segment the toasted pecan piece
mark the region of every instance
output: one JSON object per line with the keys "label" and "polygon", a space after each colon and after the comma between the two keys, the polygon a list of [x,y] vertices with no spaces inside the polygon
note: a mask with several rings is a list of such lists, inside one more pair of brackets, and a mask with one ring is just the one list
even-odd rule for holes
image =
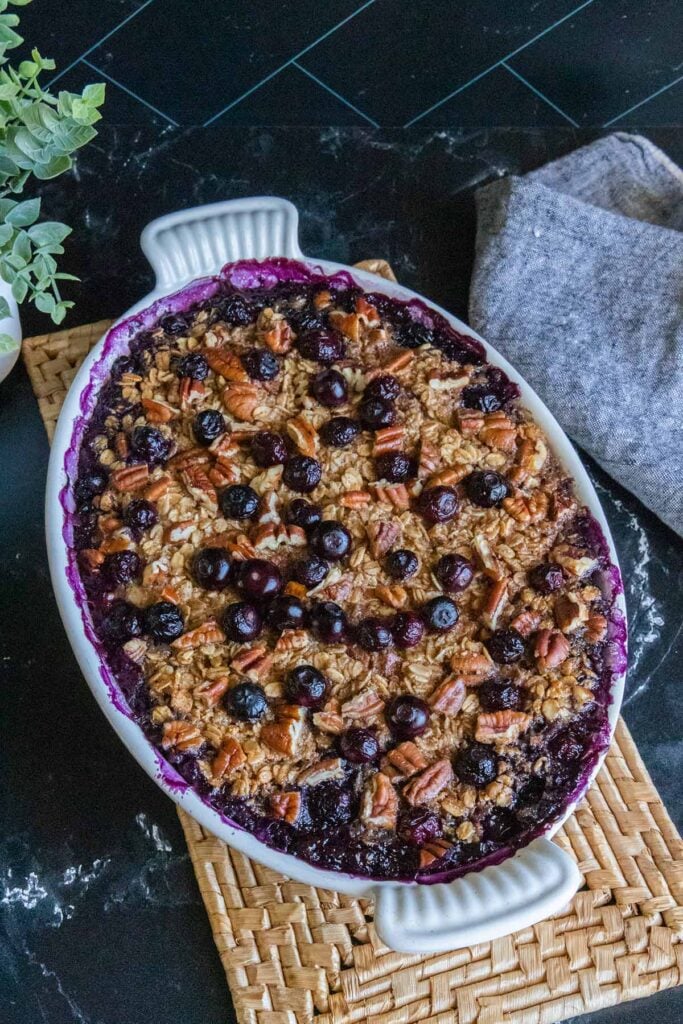
{"label": "toasted pecan piece", "polygon": [[381,365],[371,370],[367,375],[366,379],[369,381],[383,374],[397,374],[408,368],[414,359],[414,353],[408,350],[403,350],[393,354]]}
{"label": "toasted pecan piece", "polygon": [[434,799],[453,780],[453,772],[450,761],[446,759],[442,759],[429,766],[407,784],[403,791],[403,796],[411,806],[424,804]]}
{"label": "toasted pecan piece", "polygon": [[146,419],[150,422],[155,423],[165,423],[170,421],[179,415],[179,411],[175,409],[166,403],[152,399],[142,398],[141,404],[145,412]]}
{"label": "toasted pecan piece", "polygon": [[237,420],[246,422],[251,420],[260,400],[260,390],[252,383],[232,383],[227,385],[222,394],[222,400],[225,407]]}
{"label": "toasted pecan piece", "polygon": [[298,449],[303,455],[310,456],[314,456],[318,449],[319,443],[318,432],[308,418],[302,413],[288,421],[286,426],[287,432],[294,442]]}
{"label": "toasted pecan piece", "polygon": [[375,457],[388,452],[402,450],[405,431],[403,427],[399,425],[394,425],[378,430],[375,434],[373,448],[373,456]]}
{"label": "toasted pecan piece", "polygon": [[392,520],[382,520],[378,521],[373,521],[367,524],[366,529],[372,554],[375,559],[379,559],[387,553],[401,537],[402,531],[400,524]]}
{"label": "toasted pecan piece", "polygon": [[420,850],[419,855],[419,864],[420,868],[425,868],[430,866],[445,856],[452,847],[452,844],[443,839],[436,839],[424,845]]}
{"label": "toasted pecan piece", "polygon": [[502,744],[515,742],[518,738],[528,727],[531,721],[531,716],[523,712],[507,710],[478,714],[475,732],[475,740],[480,743],[495,744]]}
{"label": "toasted pecan piece", "polygon": [[466,686],[464,680],[453,675],[440,683],[430,697],[429,702],[432,708],[436,711],[451,715],[457,714],[463,705],[466,695]]}
{"label": "toasted pecan piece", "polygon": [[578,548],[566,543],[563,543],[556,546],[551,553],[551,560],[558,563],[571,575],[577,578],[581,578],[594,570],[598,564],[597,559],[586,555]]}
{"label": "toasted pecan piece", "polygon": [[343,493],[339,499],[339,503],[342,507],[355,509],[364,507],[371,502],[372,498],[370,492],[359,490],[354,490]]}
{"label": "toasted pecan piece", "polygon": [[276,354],[285,354],[291,350],[293,344],[294,336],[292,329],[286,320],[282,319],[273,319],[267,328],[263,332],[263,340],[267,347]]}
{"label": "toasted pecan piece", "polygon": [[388,751],[382,762],[382,770],[393,782],[400,782],[427,767],[428,762],[416,744],[411,741],[406,741],[401,743],[396,747]]}
{"label": "toasted pecan piece", "polygon": [[542,617],[540,613],[532,610],[524,610],[511,620],[509,625],[524,637],[531,635],[538,627]]}
{"label": "toasted pecan piece", "polygon": [[195,699],[209,707],[215,706],[226,691],[229,684],[229,680],[227,675],[222,675],[215,678],[202,680],[193,690],[193,695]]}
{"label": "toasted pecan piece", "polygon": [[294,755],[305,726],[306,709],[295,705],[282,705],[277,709],[275,721],[266,724],[262,727],[260,735],[263,742],[275,752],[289,756]]}
{"label": "toasted pecan piece", "polygon": [[588,619],[588,609],[579,596],[571,592],[557,595],[554,605],[554,615],[557,626],[565,633],[570,633],[575,631],[585,624]]}
{"label": "toasted pecan piece", "polygon": [[181,751],[201,747],[202,737],[197,726],[194,723],[178,720],[164,722],[161,745],[165,749],[172,748]]}
{"label": "toasted pecan piece", "polygon": [[374,719],[384,710],[384,702],[374,690],[366,690],[358,694],[342,704],[341,711],[343,718],[355,722],[357,721],[363,723]]}
{"label": "toasted pecan piece", "polygon": [[214,783],[219,784],[224,778],[227,775],[242,764],[246,762],[246,756],[239,742],[235,739],[231,737],[226,737],[223,741],[211,765],[211,771]]}
{"label": "toasted pecan piece", "polygon": [[238,355],[226,347],[204,348],[203,354],[212,370],[231,382],[246,382],[250,379]]}
{"label": "toasted pecan piece", "polygon": [[313,786],[323,782],[343,778],[345,775],[343,761],[337,757],[323,760],[312,766],[301,771],[297,777],[297,782],[301,785]]}
{"label": "toasted pecan piece", "polygon": [[508,601],[508,579],[493,581],[487,593],[481,615],[482,620],[487,627],[491,629],[496,629],[500,616]]}
{"label": "toasted pecan piece", "polygon": [[268,673],[274,660],[265,647],[257,646],[239,652],[230,663],[230,667],[237,673],[244,675],[253,680],[258,680]]}
{"label": "toasted pecan piece", "polygon": [[321,711],[313,714],[312,719],[314,726],[323,732],[332,735],[340,735],[344,730],[344,724],[340,714],[334,711]]}
{"label": "toasted pecan piece", "polygon": [[372,489],[377,501],[391,505],[397,509],[402,510],[407,510],[410,506],[410,496],[405,484],[393,484],[391,485],[373,485]]}
{"label": "toasted pecan piece", "polygon": [[420,443],[418,462],[418,477],[421,481],[432,475],[437,469],[440,459],[440,454],[436,446],[429,438],[423,437]]}
{"label": "toasted pecan piece", "polygon": [[546,629],[540,629],[536,635],[534,647],[534,655],[539,669],[544,670],[557,668],[565,661],[569,653],[570,645],[563,633],[555,629]]}
{"label": "toasted pecan piece", "polygon": [[593,644],[601,642],[607,636],[608,628],[608,622],[604,615],[597,614],[590,614],[586,623],[586,630],[585,634],[586,640],[589,644]]}
{"label": "toasted pecan piece", "polygon": [[113,472],[110,477],[110,484],[117,490],[121,492],[132,492],[140,490],[147,485],[149,477],[149,468],[146,463],[141,463],[119,469]]}
{"label": "toasted pecan piece", "polygon": [[186,411],[193,405],[203,399],[206,393],[206,388],[203,382],[194,379],[190,377],[183,377],[180,381],[179,393],[180,405],[181,410]]}
{"label": "toasted pecan piece", "polygon": [[209,644],[221,643],[225,641],[225,635],[215,619],[210,619],[191,630],[183,634],[171,643],[172,648],[183,651],[193,649],[197,647]]}
{"label": "toasted pecan piece", "polygon": [[492,677],[496,671],[495,665],[489,655],[485,653],[466,652],[452,656],[450,662],[451,668],[456,676],[464,681],[467,686],[477,686],[483,681]]}
{"label": "toasted pecan piece", "polygon": [[279,793],[275,793],[270,796],[270,807],[272,812],[275,817],[282,819],[291,824],[295,823],[300,815],[302,804],[302,794],[298,791],[286,791]]}
{"label": "toasted pecan piece", "polygon": [[404,607],[408,600],[408,593],[402,586],[398,585],[386,586],[388,585],[380,585],[375,588],[375,594],[379,600],[391,607],[397,609]]}
{"label": "toasted pecan piece", "polygon": [[395,829],[398,811],[398,796],[390,780],[381,772],[377,772],[368,781],[363,791],[361,802],[360,817],[365,826],[386,829]]}

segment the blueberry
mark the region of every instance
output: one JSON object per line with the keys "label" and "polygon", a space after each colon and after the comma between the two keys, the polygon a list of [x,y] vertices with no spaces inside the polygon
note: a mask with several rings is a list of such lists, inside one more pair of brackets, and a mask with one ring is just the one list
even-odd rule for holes
{"label": "blueberry", "polygon": [[298,455],[291,457],[285,466],[282,479],[286,486],[299,493],[307,493],[313,490],[320,482],[322,474],[320,463],[312,457]]}
{"label": "blueberry", "polygon": [[374,761],[378,758],[380,750],[378,741],[374,733],[368,729],[355,727],[349,729],[340,737],[339,744],[340,752],[345,759],[354,764],[362,764]]}
{"label": "blueberry", "polygon": [[141,558],[133,551],[125,550],[107,555],[101,569],[108,580],[112,585],[125,585],[140,577],[143,569]]}
{"label": "blueberry", "polygon": [[310,530],[309,543],[313,552],[327,561],[338,561],[350,554],[352,542],[350,532],[340,523],[333,520],[326,520],[317,524]]}
{"label": "blueberry", "polygon": [[366,386],[364,390],[363,397],[367,399],[393,402],[398,396],[400,392],[400,385],[398,379],[394,376],[390,374],[381,374],[370,381]]}
{"label": "blueberry", "polygon": [[388,554],[385,561],[385,567],[388,574],[394,579],[400,581],[404,581],[413,576],[418,571],[419,565],[418,559],[414,552],[408,549],[399,549]]}
{"label": "blueberry", "polygon": [[475,567],[468,559],[458,554],[448,554],[441,557],[434,568],[435,576],[445,591],[452,593],[459,593],[465,590],[472,582],[474,575]]}
{"label": "blueberry", "polygon": [[502,403],[498,394],[488,386],[484,384],[475,384],[464,388],[462,394],[462,402],[465,408],[475,409],[485,413],[490,413],[501,409]]}
{"label": "blueberry", "polygon": [[442,821],[438,815],[420,807],[409,812],[401,819],[398,829],[398,836],[411,845],[420,847],[442,836],[443,832]]}
{"label": "blueberry", "polygon": [[378,456],[375,460],[375,471],[378,479],[394,483],[400,483],[415,478],[417,474],[417,464],[415,460],[402,452],[390,452]]}
{"label": "blueberry", "polygon": [[198,585],[209,590],[222,590],[230,583],[232,572],[232,564],[227,552],[224,548],[216,547],[206,547],[199,550],[195,555],[192,562],[192,575]]}
{"label": "blueberry", "polygon": [[265,431],[254,434],[251,440],[251,453],[254,460],[259,467],[264,468],[284,464],[288,458],[288,452],[285,440],[282,435],[272,432]]}
{"label": "blueberry", "polygon": [[346,380],[341,373],[333,369],[328,369],[320,372],[313,377],[310,383],[310,394],[322,405],[332,408],[342,405],[348,401],[348,390]]}
{"label": "blueberry", "polygon": [[395,697],[386,708],[386,719],[390,729],[395,738],[402,740],[412,739],[423,734],[427,729],[430,713],[429,707],[422,699],[409,694]]}
{"label": "blueberry", "polygon": [[358,407],[358,416],[364,428],[375,431],[391,426],[396,422],[397,416],[396,410],[392,402],[378,398],[363,398]]}
{"label": "blueberry", "polygon": [[133,499],[126,507],[122,514],[122,518],[125,525],[131,529],[136,531],[140,531],[151,528],[158,520],[158,515],[155,506],[145,499]]}
{"label": "blueberry", "polygon": [[227,518],[240,520],[253,518],[257,512],[260,500],[256,491],[248,485],[239,484],[229,486],[220,492],[219,501],[223,515]]}
{"label": "blueberry", "polygon": [[255,639],[260,633],[262,629],[262,616],[258,609],[253,604],[246,602],[235,602],[230,604],[224,609],[221,619],[221,624],[228,640],[236,642],[244,642]]}
{"label": "blueberry", "polygon": [[346,638],[348,631],[348,625],[345,613],[339,605],[331,601],[314,602],[309,611],[309,625],[315,637],[323,643],[340,643]]}
{"label": "blueberry", "polygon": [[348,823],[354,817],[354,811],[351,795],[348,789],[342,789],[337,782],[320,783],[309,790],[308,794],[309,814],[319,830],[328,830]]}
{"label": "blueberry", "polygon": [[483,710],[487,712],[506,710],[522,710],[525,704],[525,698],[523,690],[519,687],[505,680],[486,680],[477,688],[476,693]]}
{"label": "blueberry", "polygon": [[516,662],[523,656],[525,649],[524,639],[516,629],[500,629],[493,632],[489,639],[485,641],[489,653],[495,662],[499,664],[508,664]]}
{"label": "blueberry", "polygon": [[517,819],[513,811],[508,808],[500,807],[493,807],[487,814],[482,827],[482,832],[484,840],[500,843],[505,841],[511,838],[518,827]]}
{"label": "blueberry", "polygon": [[408,649],[413,647],[420,643],[424,636],[425,630],[424,624],[420,617],[414,612],[410,611],[397,612],[394,617],[391,628],[393,638],[396,646],[402,649]]}
{"label": "blueberry", "polygon": [[169,643],[176,639],[184,632],[184,619],[180,607],[168,601],[160,601],[147,608],[144,616],[145,632],[158,642],[163,643]]}
{"label": "blueberry", "polygon": [[236,584],[240,592],[246,597],[258,600],[271,598],[276,596],[282,588],[283,584],[281,573],[274,563],[266,560],[257,558],[244,560],[239,566]]}
{"label": "blueberry", "polygon": [[296,498],[290,502],[285,512],[285,522],[291,525],[295,525],[307,531],[312,528],[315,524],[321,521],[322,513],[320,506],[301,498]]}
{"label": "blueberry", "polygon": [[474,471],[464,478],[463,485],[468,498],[476,505],[482,507],[491,507],[498,506],[509,493],[509,486],[504,477],[494,471]]}
{"label": "blueberry", "polygon": [[402,347],[410,349],[414,349],[433,342],[433,334],[430,328],[416,321],[410,319],[394,330],[394,340]]}
{"label": "blueberry", "polygon": [[393,646],[393,640],[389,620],[378,617],[368,617],[357,624],[355,631],[356,642],[365,650],[375,652]]}
{"label": "blueberry", "polygon": [[571,731],[567,730],[560,733],[549,742],[549,749],[551,754],[556,761],[560,763],[572,763],[582,758],[584,751],[584,746],[581,742]]}
{"label": "blueberry", "polygon": [[464,749],[456,756],[453,767],[456,777],[465,784],[481,789],[497,777],[497,758],[493,749],[483,744],[473,743],[472,745]]}
{"label": "blueberry", "polygon": [[268,608],[266,615],[266,625],[278,632],[288,629],[300,629],[304,626],[305,612],[303,603],[297,598],[287,594],[283,594],[274,598]]}
{"label": "blueberry", "polygon": [[438,596],[424,603],[422,610],[422,618],[428,630],[441,633],[447,632],[455,626],[459,617],[457,606],[453,600],[445,596]]}
{"label": "blueberry", "polygon": [[436,524],[452,520],[456,515],[459,509],[459,503],[457,495],[453,488],[446,486],[436,486],[422,490],[417,502],[417,509],[427,523]]}
{"label": "blueberry", "polygon": [[224,299],[218,304],[217,311],[220,317],[227,323],[233,326],[245,326],[255,320],[258,312],[257,307],[251,303],[243,296],[239,294],[233,294]]}
{"label": "blueberry", "polygon": [[75,490],[77,500],[80,505],[89,503],[93,497],[103,492],[107,486],[108,478],[106,470],[100,468],[96,468],[83,473],[79,476]]}
{"label": "blueberry", "polygon": [[251,348],[241,355],[241,360],[244,367],[251,380],[266,381],[272,380],[277,377],[280,370],[280,362],[274,354],[266,349],[261,349]]}
{"label": "blueberry", "polygon": [[330,446],[338,448],[344,448],[353,442],[358,436],[360,432],[360,427],[357,422],[348,417],[342,416],[332,418],[321,426],[320,431],[320,436],[323,442]]}
{"label": "blueberry", "polygon": [[175,372],[179,378],[187,377],[199,381],[205,380],[209,372],[209,366],[205,357],[201,354],[197,352],[193,352],[184,356],[178,360],[175,366]]}
{"label": "blueberry", "polygon": [[189,326],[190,318],[178,313],[171,313],[162,318],[159,322],[159,325],[165,333],[174,336],[180,336],[186,334]]}
{"label": "blueberry", "polygon": [[286,679],[284,689],[285,698],[292,703],[308,708],[319,709],[325,702],[328,689],[328,682],[325,676],[313,666],[305,664],[297,666],[290,671]]}
{"label": "blueberry", "polygon": [[112,603],[102,621],[102,632],[109,639],[117,643],[122,643],[132,638],[141,636],[143,632],[143,616],[140,610],[128,602],[120,600]]}
{"label": "blueberry", "polygon": [[212,409],[207,409],[197,413],[194,419],[192,428],[194,436],[198,444],[207,447],[226,431],[226,422],[223,416],[219,411]]}
{"label": "blueberry", "polygon": [[244,721],[254,721],[263,717],[268,709],[268,702],[264,690],[259,684],[248,681],[244,681],[232,687],[225,695],[223,702],[228,713],[239,720]]}
{"label": "blueberry", "polygon": [[329,365],[344,358],[345,354],[345,344],[341,335],[336,331],[326,328],[304,332],[300,336],[297,343],[298,349],[303,358],[326,365]]}
{"label": "blueberry", "polygon": [[297,328],[298,333],[302,334],[306,332],[317,331],[326,329],[326,321],[324,315],[314,307],[309,306],[305,306],[301,309],[297,310],[291,310],[289,314],[291,320]]}
{"label": "blueberry", "polygon": [[543,594],[549,594],[561,588],[565,584],[564,575],[561,566],[555,563],[541,563],[532,569],[529,573],[529,581],[534,588],[539,592]]}
{"label": "blueberry", "polygon": [[163,462],[170,456],[172,441],[154,427],[145,425],[137,427],[133,431],[131,439],[131,447],[134,455],[150,464],[155,464]]}
{"label": "blueberry", "polygon": [[308,591],[322,583],[329,571],[329,566],[327,562],[316,555],[309,555],[293,562],[290,567],[290,573],[293,580],[305,586]]}

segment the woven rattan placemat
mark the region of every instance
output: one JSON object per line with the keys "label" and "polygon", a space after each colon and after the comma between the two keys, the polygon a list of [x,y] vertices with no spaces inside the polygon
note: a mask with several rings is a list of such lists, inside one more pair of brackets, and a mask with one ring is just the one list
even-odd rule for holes
{"label": "woven rattan placemat", "polygon": [[[683,844],[648,774],[624,722],[620,721],[612,748],[594,786],[555,840],[576,857],[585,883],[566,911],[532,928],[471,948],[434,956],[397,954],[382,946],[374,931],[371,903],[291,881],[233,851],[179,810],[191,858],[240,1024],[346,1024],[367,1020],[377,1024],[475,1024],[548,1024],[683,983]],[[50,439],[65,395],[82,359],[109,324],[104,322],[24,340],[23,355]],[[392,271],[381,261],[367,261],[363,267],[390,276]]]}

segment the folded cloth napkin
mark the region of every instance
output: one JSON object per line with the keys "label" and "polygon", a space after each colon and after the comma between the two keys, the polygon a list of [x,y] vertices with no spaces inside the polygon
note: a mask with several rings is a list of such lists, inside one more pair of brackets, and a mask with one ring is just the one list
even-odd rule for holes
{"label": "folded cloth napkin", "polygon": [[475,264],[470,296],[470,323],[526,377],[576,443],[679,534],[683,535],[683,171],[645,138],[617,132],[522,177],[507,177],[477,191],[478,222]]}

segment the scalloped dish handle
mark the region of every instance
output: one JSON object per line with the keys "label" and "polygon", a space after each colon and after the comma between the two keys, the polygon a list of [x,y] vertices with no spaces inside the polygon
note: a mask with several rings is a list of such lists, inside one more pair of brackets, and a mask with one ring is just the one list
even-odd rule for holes
{"label": "scalloped dish handle", "polygon": [[535,924],[562,909],[575,894],[581,882],[581,876],[575,861],[557,845],[542,836],[502,863],[444,884],[379,886],[375,891],[375,927],[380,939],[393,950],[410,953],[434,953],[458,949],[496,938]]}
{"label": "scalloped dish handle", "polygon": [[146,226],[141,235],[141,247],[156,275],[156,290],[167,293],[196,278],[217,273],[224,264],[243,259],[264,259],[275,256],[302,259],[298,238],[298,211],[294,205],[280,197],[258,197],[224,201],[162,216]]}

